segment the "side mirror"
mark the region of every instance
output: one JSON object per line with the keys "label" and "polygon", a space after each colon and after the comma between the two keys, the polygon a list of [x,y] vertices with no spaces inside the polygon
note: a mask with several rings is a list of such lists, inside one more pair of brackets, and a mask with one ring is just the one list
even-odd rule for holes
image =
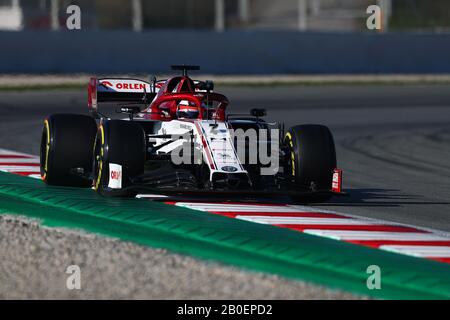
{"label": "side mirror", "polygon": [[213,81],[207,80],[205,82],[205,90],[207,90],[209,92],[214,90],[214,85]]}
{"label": "side mirror", "polygon": [[266,116],[266,114],[267,114],[265,109],[261,109],[256,108],[252,109],[251,108],[250,114],[251,112],[251,115],[258,118],[261,117]]}
{"label": "side mirror", "polygon": [[208,91],[206,92],[210,92],[214,90],[214,85],[213,81],[209,80],[205,80],[207,81],[201,82],[199,83],[197,87],[198,89]]}

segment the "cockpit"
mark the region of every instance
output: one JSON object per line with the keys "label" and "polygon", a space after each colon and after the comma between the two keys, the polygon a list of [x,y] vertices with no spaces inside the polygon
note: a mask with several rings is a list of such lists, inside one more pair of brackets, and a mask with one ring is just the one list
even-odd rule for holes
{"label": "cockpit", "polygon": [[150,115],[150,119],[166,121],[174,119],[196,119],[225,120],[225,109],[228,104],[227,98],[221,94],[213,93],[204,82],[196,81],[187,76],[177,76],[167,80],[161,87],[157,95],[149,107]]}

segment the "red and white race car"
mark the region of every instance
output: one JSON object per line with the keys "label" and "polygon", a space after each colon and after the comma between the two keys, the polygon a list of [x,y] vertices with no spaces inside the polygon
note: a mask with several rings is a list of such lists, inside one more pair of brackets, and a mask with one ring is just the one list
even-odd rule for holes
{"label": "red and white race car", "polygon": [[[282,193],[302,202],[325,201],[335,194],[341,194],[342,171],[336,168],[336,156],[333,138],[329,129],[321,125],[298,125],[284,131],[284,125],[264,121],[265,109],[252,109],[248,115],[227,115],[226,111],[229,101],[224,95],[213,92],[214,87],[212,81],[199,81],[191,79],[186,73],[190,70],[198,70],[199,66],[172,66],[171,68],[182,71],[182,75],[159,81],[155,78],[149,82],[134,79],[92,78],[88,86],[88,104],[91,115],[67,114],[53,114],[45,119],[41,144],[41,173],[43,181],[51,185],[79,187],[93,187],[99,194],[114,196],[131,196],[145,192],[169,194],[190,193],[253,194]],[[99,111],[99,104],[113,107],[114,112],[123,115],[116,120]]]}

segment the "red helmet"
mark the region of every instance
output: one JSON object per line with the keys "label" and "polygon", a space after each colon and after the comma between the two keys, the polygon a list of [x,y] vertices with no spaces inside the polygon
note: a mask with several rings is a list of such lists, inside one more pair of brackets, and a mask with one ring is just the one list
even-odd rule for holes
{"label": "red helmet", "polygon": [[188,105],[190,104],[188,103],[182,103],[185,101],[182,101],[178,104],[176,114],[178,119],[179,118],[192,119],[196,119],[198,118],[200,113],[199,109],[195,106]]}

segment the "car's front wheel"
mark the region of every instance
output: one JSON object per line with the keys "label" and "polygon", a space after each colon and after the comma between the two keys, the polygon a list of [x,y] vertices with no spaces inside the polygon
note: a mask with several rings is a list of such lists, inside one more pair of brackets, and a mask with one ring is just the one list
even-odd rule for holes
{"label": "car's front wheel", "polygon": [[145,155],[145,136],[144,131],[138,123],[132,121],[116,120],[108,120],[99,126],[94,147],[94,187],[97,192],[105,196],[132,197],[137,193],[129,189],[135,179],[144,173]]}

